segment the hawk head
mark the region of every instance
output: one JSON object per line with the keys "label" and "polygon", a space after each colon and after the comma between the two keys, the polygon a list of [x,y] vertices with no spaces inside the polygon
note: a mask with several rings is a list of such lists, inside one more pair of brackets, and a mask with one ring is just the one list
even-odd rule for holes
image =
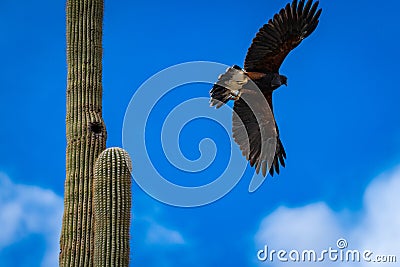
{"label": "hawk head", "polygon": [[282,85],[286,85],[287,87],[287,77],[283,75],[275,74],[271,82],[271,85],[274,90],[278,88]]}

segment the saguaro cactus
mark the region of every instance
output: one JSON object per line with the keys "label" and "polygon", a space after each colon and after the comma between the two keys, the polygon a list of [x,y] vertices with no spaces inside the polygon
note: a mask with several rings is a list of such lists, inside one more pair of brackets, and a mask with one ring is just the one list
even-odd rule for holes
{"label": "saguaro cactus", "polygon": [[[107,133],[102,116],[102,33],[103,11],[103,0],[67,0],[66,12],[67,16],[67,59],[68,71],[67,94],[66,131],[67,142],[66,157],[66,174],[64,200],[64,211],[60,244],[59,265],[67,267],[74,266],[93,266],[93,255],[96,245],[94,241],[93,194],[94,164],[100,153],[105,149]],[[107,164],[101,164],[105,168],[120,168],[118,164],[124,163],[121,170],[125,170],[126,166],[125,161],[114,162],[112,158]],[[121,172],[122,178],[113,176],[116,182],[126,180],[126,172]],[[115,201],[114,191],[105,197],[109,197],[109,201]],[[126,198],[121,201],[130,201],[120,205],[131,206],[130,200]],[[130,191],[130,184],[124,183],[127,188],[121,190]],[[112,232],[114,241],[120,233]],[[98,172],[102,173],[113,172],[107,169]],[[128,266],[122,264],[112,266]]]}
{"label": "saguaro cactus", "polygon": [[129,237],[131,204],[131,191],[126,189],[131,189],[131,177],[130,175],[132,167],[128,153],[124,150],[120,148],[108,148],[100,154],[96,162],[95,167],[93,188],[94,195],[93,195],[95,243],[94,252],[94,266],[98,267],[113,266],[129,266]]}

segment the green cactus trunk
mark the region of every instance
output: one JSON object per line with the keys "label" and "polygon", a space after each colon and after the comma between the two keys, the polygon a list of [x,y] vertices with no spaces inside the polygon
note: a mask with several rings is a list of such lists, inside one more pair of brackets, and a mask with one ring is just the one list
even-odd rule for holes
{"label": "green cactus trunk", "polygon": [[102,117],[102,38],[103,0],[67,0],[67,58],[68,70],[67,93],[66,134],[67,139],[66,162],[66,175],[64,199],[64,212],[60,246],[59,266],[93,266],[93,256],[94,244],[93,240],[92,197],[93,166],[98,156],[106,147],[106,131]]}
{"label": "green cactus trunk", "polygon": [[94,223],[95,237],[94,260],[94,266],[98,267],[113,266],[129,266],[129,237],[131,209],[131,191],[126,189],[131,189],[131,162],[128,153],[124,150],[120,148],[109,148],[100,154],[96,162],[95,167],[93,190]]}
{"label": "green cactus trunk", "polygon": [[[64,198],[64,211],[60,243],[59,266],[67,267],[74,266],[93,266],[95,246],[101,246],[105,244],[95,244],[93,208],[93,191],[94,167],[96,160],[101,152],[105,150],[107,134],[102,115],[102,33],[103,11],[103,0],[67,0],[66,12],[67,16],[67,63],[68,67],[66,129],[67,144],[66,155],[66,174]],[[131,208],[130,198],[125,198],[122,206]],[[102,166],[116,168],[117,162],[112,161]],[[114,177],[116,182],[126,179],[126,173],[121,173],[122,178]],[[130,183],[129,186],[116,192],[129,191],[130,197]],[[103,197],[110,197],[109,201],[114,201],[115,196],[109,194]],[[117,238],[118,232],[112,232],[113,239]],[[115,174],[113,170],[106,169],[104,173],[109,171]],[[111,244],[107,244],[107,248],[112,249]],[[124,231],[124,238],[129,238]],[[122,168],[126,168],[125,160]],[[114,266],[128,266],[119,264]],[[109,258],[107,262],[113,262]],[[122,246],[126,246],[124,242]]]}

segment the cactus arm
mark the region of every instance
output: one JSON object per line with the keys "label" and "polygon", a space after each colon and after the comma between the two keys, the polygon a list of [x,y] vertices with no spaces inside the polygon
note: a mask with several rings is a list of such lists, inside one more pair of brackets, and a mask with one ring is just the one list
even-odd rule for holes
{"label": "cactus arm", "polygon": [[98,267],[113,266],[120,266],[127,267],[129,264],[129,247],[131,208],[131,172],[132,168],[131,161],[127,152],[120,148],[108,148],[100,154],[95,164],[94,170],[93,193],[94,223],[94,240],[95,244],[94,251],[94,266]]}

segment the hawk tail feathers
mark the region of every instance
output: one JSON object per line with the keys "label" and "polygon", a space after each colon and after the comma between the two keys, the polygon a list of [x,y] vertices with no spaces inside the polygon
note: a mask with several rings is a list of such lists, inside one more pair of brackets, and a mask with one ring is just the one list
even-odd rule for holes
{"label": "hawk tail feathers", "polygon": [[230,100],[236,100],[240,96],[240,92],[244,85],[248,82],[249,78],[243,70],[239,66],[235,65],[228,68],[225,73],[220,75],[217,82],[214,85],[210,92],[211,99],[210,100],[210,106],[216,106],[216,108],[219,108]]}

